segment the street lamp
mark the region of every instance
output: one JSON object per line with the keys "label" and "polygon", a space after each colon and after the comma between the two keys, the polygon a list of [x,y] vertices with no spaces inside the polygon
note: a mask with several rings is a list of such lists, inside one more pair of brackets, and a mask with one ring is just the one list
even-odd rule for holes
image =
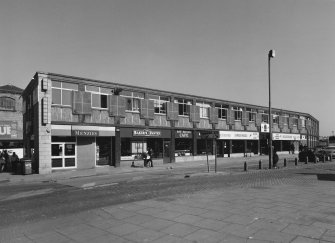
{"label": "street lamp", "polygon": [[272,120],[271,103],[271,87],[270,70],[270,59],[275,57],[275,50],[270,50],[268,54],[268,71],[269,89],[269,169],[271,169],[272,165],[272,153],[273,155],[272,146]]}

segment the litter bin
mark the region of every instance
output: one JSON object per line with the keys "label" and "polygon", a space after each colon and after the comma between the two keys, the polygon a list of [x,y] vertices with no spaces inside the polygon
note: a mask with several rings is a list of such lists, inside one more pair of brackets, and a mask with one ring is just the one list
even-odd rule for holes
{"label": "litter bin", "polygon": [[29,159],[21,159],[20,163],[21,161],[22,174],[25,175],[32,174],[32,161]]}

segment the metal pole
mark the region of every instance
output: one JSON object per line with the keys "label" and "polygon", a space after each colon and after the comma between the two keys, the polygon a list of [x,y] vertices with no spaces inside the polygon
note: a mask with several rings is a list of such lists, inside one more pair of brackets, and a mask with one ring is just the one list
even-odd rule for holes
{"label": "metal pole", "polygon": [[268,71],[269,89],[269,169],[271,169],[272,165],[272,153],[273,155],[272,146],[272,119],[271,102],[271,84],[270,59],[276,56],[274,50],[270,50],[268,54]]}

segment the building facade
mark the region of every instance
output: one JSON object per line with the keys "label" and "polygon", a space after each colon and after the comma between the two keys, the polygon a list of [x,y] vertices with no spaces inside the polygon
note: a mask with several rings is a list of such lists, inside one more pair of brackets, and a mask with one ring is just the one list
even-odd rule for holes
{"label": "building facade", "polygon": [[[268,130],[269,123],[268,108],[260,106],[152,89],[51,73],[37,72],[24,91],[23,95],[24,153],[33,160],[33,169],[39,173],[50,173],[55,170],[64,169],[77,169],[108,165],[117,167],[130,164],[134,159],[149,148],[153,150],[153,157],[156,163],[171,163],[183,161],[203,160],[206,154],[216,154],[221,157],[244,156],[250,156],[267,153],[269,135]],[[282,153],[289,153],[293,145],[297,151],[300,145],[313,147],[317,145],[319,134],[319,121],[309,114],[272,108],[273,128],[273,145],[275,150]]]}
{"label": "building facade", "polygon": [[16,152],[21,159],[23,155],[23,127],[22,104],[22,99],[21,95],[23,90],[15,86],[11,85],[0,86],[0,151],[6,150],[10,152]]}

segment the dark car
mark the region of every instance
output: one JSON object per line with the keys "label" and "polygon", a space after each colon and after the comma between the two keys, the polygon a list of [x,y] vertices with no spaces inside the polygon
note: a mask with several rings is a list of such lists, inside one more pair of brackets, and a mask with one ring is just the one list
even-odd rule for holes
{"label": "dark car", "polygon": [[299,153],[298,158],[299,156],[299,161],[302,162],[306,162],[308,157],[308,162],[320,161],[318,160],[320,160],[318,156],[313,151],[309,149],[305,149]]}

